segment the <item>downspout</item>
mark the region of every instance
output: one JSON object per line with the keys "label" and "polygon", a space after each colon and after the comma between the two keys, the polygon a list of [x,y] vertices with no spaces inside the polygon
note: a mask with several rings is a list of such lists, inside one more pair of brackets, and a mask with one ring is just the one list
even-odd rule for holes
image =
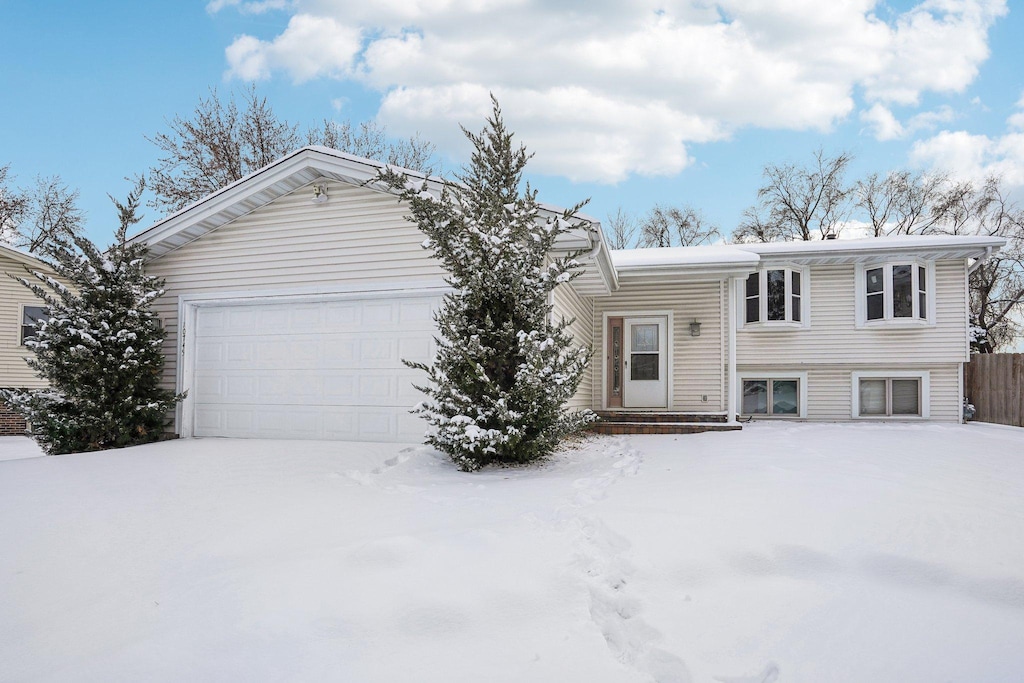
{"label": "downspout", "polygon": [[727,309],[729,313],[728,320],[728,368],[727,379],[728,413],[727,418],[729,424],[735,424],[738,413],[737,378],[736,364],[737,360],[737,319],[738,313],[735,309],[739,290],[738,285],[740,278],[730,277],[729,280]]}

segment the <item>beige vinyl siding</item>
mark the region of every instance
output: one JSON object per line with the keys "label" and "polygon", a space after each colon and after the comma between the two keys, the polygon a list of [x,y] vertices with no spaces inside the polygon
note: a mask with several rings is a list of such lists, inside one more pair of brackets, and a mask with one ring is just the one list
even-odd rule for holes
{"label": "beige vinyl siding", "polygon": [[[909,372],[929,372],[930,421],[958,422],[961,409],[959,394],[959,364],[930,365],[912,364],[893,365],[881,362],[870,366],[837,365],[825,367],[812,367],[796,365],[752,365],[739,368],[743,375],[770,378],[781,372],[807,372],[807,395],[806,420],[852,421],[853,373],[857,371],[891,371],[891,377],[899,377]],[[903,422],[909,418],[898,418]]]}
{"label": "beige vinyl siding", "polygon": [[[607,362],[605,350],[604,315],[608,313],[623,316],[659,311],[672,311],[674,328],[669,331],[672,359],[672,401],[669,410],[692,412],[720,412],[726,410],[724,393],[726,360],[725,355],[726,342],[723,311],[726,305],[726,290],[724,282],[716,280],[704,283],[624,285],[612,295],[594,298],[595,383],[592,404],[595,409],[603,408],[603,386]],[[695,319],[701,323],[701,336],[690,337],[689,325]]]}
{"label": "beige vinyl siding", "polygon": [[22,276],[27,274],[24,265],[0,254],[0,388],[41,388],[46,386],[46,381],[39,380],[25,362],[25,358],[33,355],[26,347],[22,346],[20,336],[23,305],[37,306],[44,305],[32,292],[7,275]]}
{"label": "beige vinyl siding", "polygon": [[928,294],[936,297],[936,324],[899,329],[882,326],[857,329],[855,317],[856,295],[854,281],[854,264],[810,267],[810,326],[803,328],[739,328],[737,335],[737,365],[741,370],[768,357],[778,364],[800,364],[805,365],[902,363],[941,364],[967,361],[967,303],[965,299],[965,263],[961,261],[944,261],[935,265],[935,291]]}
{"label": "beige vinyl siding", "polygon": [[[571,284],[561,284],[552,293],[552,300],[554,320],[575,319],[569,328],[577,344],[593,349],[594,329],[594,306],[592,298],[579,295]],[[576,394],[568,403],[569,408],[590,408],[594,387],[594,380],[597,361],[596,356],[592,355],[591,362],[587,368]]]}
{"label": "beige vinyl siding", "polygon": [[337,182],[328,182],[328,202],[312,204],[309,187],[301,188],[147,264],[147,273],[166,279],[166,295],[155,304],[167,333],[164,384],[173,388],[177,369],[178,297],[184,295],[301,290],[333,291],[356,287],[362,288],[407,286],[422,287],[443,285],[443,270],[421,246],[424,236],[405,217],[409,210],[392,195]]}

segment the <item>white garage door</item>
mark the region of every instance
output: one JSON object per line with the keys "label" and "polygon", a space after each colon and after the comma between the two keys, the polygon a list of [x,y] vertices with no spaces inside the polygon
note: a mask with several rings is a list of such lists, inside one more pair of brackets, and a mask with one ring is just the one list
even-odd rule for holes
{"label": "white garage door", "polygon": [[424,397],[411,384],[425,381],[425,373],[407,368],[401,359],[429,362],[435,354],[433,312],[441,298],[419,296],[263,303],[199,305],[196,310],[191,402],[195,435],[258,438],[359,440],[368,441],[420,441],[427,423],[407,411]]}

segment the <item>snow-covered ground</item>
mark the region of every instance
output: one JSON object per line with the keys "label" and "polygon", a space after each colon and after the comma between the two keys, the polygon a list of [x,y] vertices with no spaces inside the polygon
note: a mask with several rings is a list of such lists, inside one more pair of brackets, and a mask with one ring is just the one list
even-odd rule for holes
{"label": "snow-covered ground", "polygon": [[34,440],[24,436],[0,436],[0,461],[26,458],[39,457],[44,455],[42,451],[36,444]]}
{"label": "snow-covered ground", "polygon": [[0,461],[0,680],[7,681],[586,681],[809,682],[826,681],[1019,681],[1024,679],[1024,430],[978,425],[962,426],[755,424],[738,433],[594,438],[538,467],[463,474],[426,448],[375,444],[208,440],[174,441],[118,452]]}

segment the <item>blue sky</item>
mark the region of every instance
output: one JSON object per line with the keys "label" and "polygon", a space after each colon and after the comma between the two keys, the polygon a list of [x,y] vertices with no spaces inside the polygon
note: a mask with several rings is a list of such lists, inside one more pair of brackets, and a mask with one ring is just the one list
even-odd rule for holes
{"label": "blue sky", "polygon": [[[588,212],[602,219],[620,207],[639,216],[655,204],[693,204],[729,233],[754,199],[765,163],[806,160],[819,145],[827,152],[850,150],[856,157],[851,176],[902,167],[945,168],[967,178],[1000,172],[1010,187],[1024,190],[1024,9],[998,0],[934,0],[892,3],[795,0],[767,4],[747,0],[650,2],[503,0],[395,1],[285,0],[154,3],[122,2],[81,3],[0,1],[5,40],[0,41],[0,165],[9,163],[19,185],[52,173],[80,191],[90,237],[105,244],[113,233],[114,212],[106,194],[123,197],[130,185],[123,178],[145,170],[157,160],[157,149],[144,138],[163,130],[174,114],[188,114],[212,85],[227,93],[254,80],[281,116],[306,124],[327,117],[357,121],[375,118],[397,135],[418,132],[438,145],[446,168],[455,169],[467,159],[457,123],[479,130],[488,107],[487,92],[497,93],[510,126],[536,155],[530,177],[545,201],[567,205],[590,196]],[[143,226],[160,217],[149,208]]]}

